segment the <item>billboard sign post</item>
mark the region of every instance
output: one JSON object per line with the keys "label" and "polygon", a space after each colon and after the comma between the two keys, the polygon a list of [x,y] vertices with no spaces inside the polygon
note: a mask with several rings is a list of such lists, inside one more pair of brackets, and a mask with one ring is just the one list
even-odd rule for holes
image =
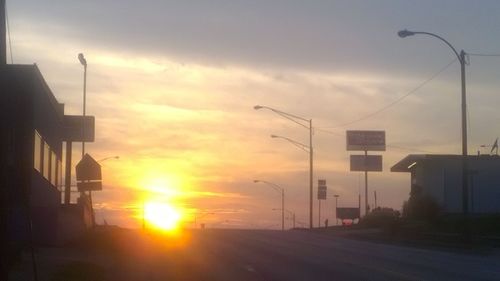
{"label": "billboard sign post", "polygon": [[350,171],[363,171],[365,174],[365,215],[368,214],[369,207],[368,202],[368,171],[382,171],[382,155],[368,155],[368,151],[386,151],[386,144],[385,131],[361,130],[348,130],[346,133],[346,147],[347,151],[364,151],[364,155],[350,155]]}
{"label": "billboard sign post", "polygon": [[318,227],[321,227],[321,200],[326,200],[327,195],[327,191],[326,180],[324,179],[319,179],[318,182],[318,192],[317,196],[318,200]]}

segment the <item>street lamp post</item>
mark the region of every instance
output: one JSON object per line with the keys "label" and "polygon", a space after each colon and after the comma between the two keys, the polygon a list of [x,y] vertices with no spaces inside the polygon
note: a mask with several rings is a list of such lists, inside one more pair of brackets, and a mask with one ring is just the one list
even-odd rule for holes
{"label": "street lamp post", "polygon": [[200,219],[208,215],[213,215],[216,213],[212,212],[208,212],[206,213],[202,213],[198,216],[196,213],[194,217],[194,223],[196,229],[197,226],[197,219]]}
{"label": "street lamp post", "polygon": [[[266,106],[258,105],[254,106],[254,110],[267,109],[295,123],[309,130],[309,176],[310,174],[309,181],[310,188],[309,201],[309,226],[311,230],[313,227],[313,147],[312,138],[313,132],[312,123],[312,119],[308,119],[288,113]],[[296,120],[299,120],[306,123],[306,125]]]}
{"label": "street lamp post", "polygon": [[96,162],[100,163],[111,159],[118,159],[121,157],[119,156],[109,156],[111,157],[107,157],[97,160]]}
{"label": "street lamp post", "polygon": [[337,194],[334,195],[335,201],[335,211],[336,225],[338,224],[337,221],[338,223],[337,211],[338,205],[338,201],[339,195]]}
{"label": "street lamp post", "polygon": [[259,180],[254,180],[254,183],[262,183],[266,184],[270,186],[277,191],[281,193],[281,197],[282,209],[281,207],[282,213],[282,231],[284,231],[284,213],[285,209],[284,204],[284,188],[276,184],[270,182]]}
{"label": "street lamp post", "polygon": [[[83,54],[84,53],[78,53],[78,58],[80,62],[83,66],[84,67],[83,92],[83,110],[82,117],[83,115],[82,124],[82,160],[85,154],[85,127],[86,105],[86,91],[87,69],[87,62]],[[89,191],[89,199],[91,208],[91,212],[92,226],[96,225],[95,224],[95,216],[93,208],[92,197],[92,193],[93,192]]]}
{"label": "street lamp post", "polygon": [[79,53],[78,58],[80,62],[83,66],[84,67],[83,92],[83,112],[82,131],[82,159],[85,154],[85,126],[84,121],[85,123],[86,109],[86,88],[87,66],[87,62],[83,54],[84,53]]}
{"label": "street lamp post", "polygon": [[461,117],[462,139],[462,198],[463,212],[464,216],[468,216],[468,188],[467,171],[468,167],[467,158],[468,153],[467,148],[467,129],[466,106],[466,90],[465,67],[465,53],[462,49],[459,54],[456,49],[447,41],[443,38],[435,34],[427,32],[412,31],[406,30],[402,30],[398,32],[398,36],[402,38],[415,35],[420,34],[431,36],[439,39],[451,48],[460,63],[461,67]]}
{"label": "street lamp post", "polygon": [[[284,211],[285,211],[290,215],[292,216],[292,223],[293,227],[292,228],[294,229],[296,224],[294,223],[296,222],[295,219],[295,212],[293,212],[289,210],[285,209]],[[280,209],[274,208],[271,210],[276,211],[282,210],[284,209]]]}

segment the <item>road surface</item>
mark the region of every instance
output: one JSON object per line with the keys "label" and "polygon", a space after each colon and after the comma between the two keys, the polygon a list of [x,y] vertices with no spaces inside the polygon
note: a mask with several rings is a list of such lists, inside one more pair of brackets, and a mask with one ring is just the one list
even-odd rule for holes
{"label": "road surface", "polygon": [[[42,280],[52,280],[53,270],[57,269],[56,261],[60,266],[86,258],[87,262],[94,263],[101,268],[104,276],[94,280],[148,280],[233,280],[237,281],[254,280],[440,280],[500,280],[500,255],[498,251],[485,255],[440,251],[399,246],[348,239],[330,235],[305,231],[229,230],[207,230],[188,232],[189,239],[183,239],[180,246],[173,245],[171,240],[145,243],[143,239],[129,237],[121,240],[120,249],[109,252],[95,251],[82,254],[82,249],[49,249],[39,249],[38,260]],[[14,280],[31,280],[25,276]]]}
{"label": "road surface", "polygon": [[190,244],[181,250],[174,250],[175,254],[161,254],[148,264],[147,273],[144,277],[154,280],[164,280],[169,277],[180,280],[388,280],[500,280],[500,256],[496,254],[484,256],[436,251],[353,240],[304,231],[218,230],[206,230],[193,233]]}

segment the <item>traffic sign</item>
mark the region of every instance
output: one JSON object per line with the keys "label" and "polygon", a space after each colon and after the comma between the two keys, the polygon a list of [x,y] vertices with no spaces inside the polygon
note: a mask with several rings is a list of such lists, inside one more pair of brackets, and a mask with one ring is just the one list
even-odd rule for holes
{"label": "traffic sign", "polygon": [[97,161],[92,158],[89,154],[85,154],[80,162],[76,166],[76,171],[77,187],[79,192],[88,191],[97,191],[102,190],[102,178],[101,167]]}
{"label": "traffic sign", "polygon": [[374,172],[378,171],[382,171],[382,156],[380,155],[350,155],[350,171],[370,171]]}
{"label": "traffic sign", "polygon": [[385,131],[380,131],[358,130],[347,130],[346,133],[346,142],[348,151],[386,151],[385,135]]}
{"label": "traffic sign", "polygon": [[326,200],[327,194],[327,187],[325,186],[318,186],[318,200]]}

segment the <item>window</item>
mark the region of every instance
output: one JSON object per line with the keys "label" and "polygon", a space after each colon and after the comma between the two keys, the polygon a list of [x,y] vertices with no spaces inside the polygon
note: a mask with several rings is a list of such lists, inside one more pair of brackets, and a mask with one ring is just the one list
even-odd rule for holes
{"label": "window", "polygon": [[57,162],[57,178],[56,185],[58,189],[59,190],[61,191],[63,183],[62,182],[62,163],[61,159],[58,159]]}
{"label": "window", "polygon": [[41,164],[42,158],[42,141],[41,137],[37,131],[35,129],[34,138],[34,146],[33,163],[34,169],[38,171],[38,172],[42,172],[41,171],[42,162]]}
{"label": "window", "polygon": [[57,186],[57,181],[56,177],[57,173],[57,168],[56,155],[52,150],[50,151],[51,157],[51,162],[50,181],[52,185]]}
{"label": "window", "polygon": [[44,148],[43,153],[43,165],[42,169],[43,173],[43,175],[48,181],[50,174],[50,157],[51,159],[50,153],[50,149],[47,143],[44,142],[43,145]]}

